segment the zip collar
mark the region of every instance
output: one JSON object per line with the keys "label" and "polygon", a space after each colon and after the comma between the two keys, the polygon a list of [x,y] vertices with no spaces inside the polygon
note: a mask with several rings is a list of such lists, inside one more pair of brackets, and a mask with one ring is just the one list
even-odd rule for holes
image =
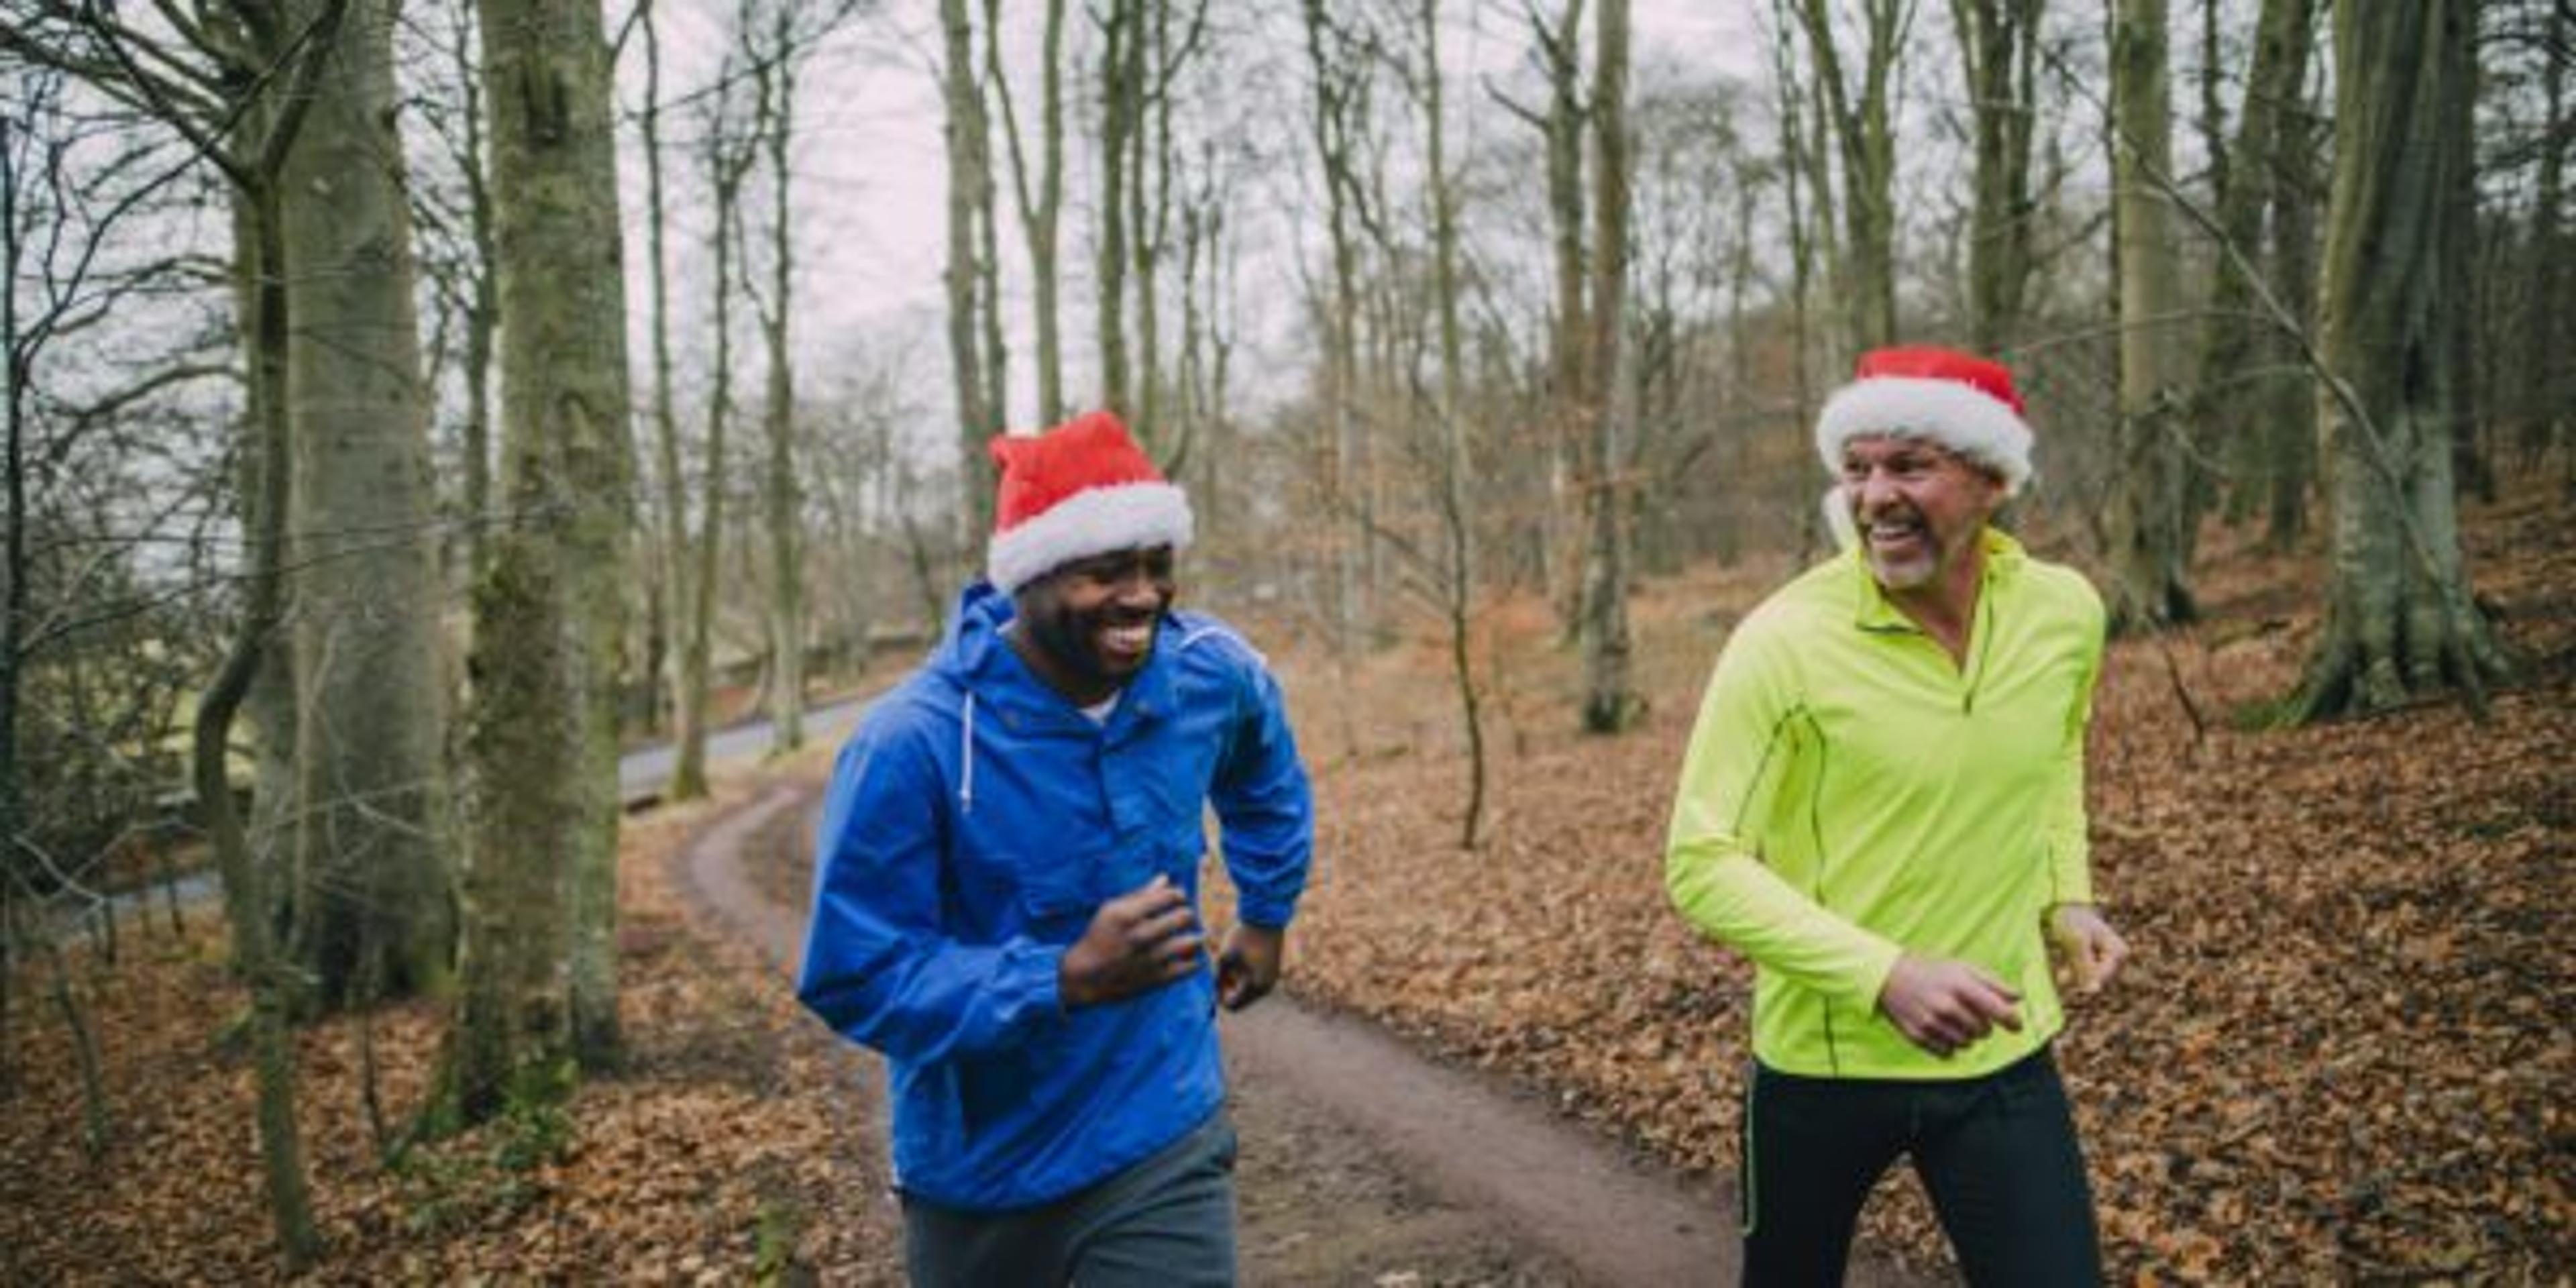
{"label": "zip collar", "polygon": [[[1973,715],[1996,632],[1997,597],[2007,594],[2027,562],[2027,553],[2016,539],[1989,526],[1982,531],[1983,555],[1978,598],[1970,614],[1967,653],[1954,661],[1943,651],[1945,670],[1957,683],[1959,711],[1964,715]],[[1867,566],[1865,554],[1857,546],[1846,556],[1855,562],[1857,574],[1855,626],[1864,632],[1880,635],[1911,635],[1932,644],[1930,633],[1892,602]]]}
{"label": "zip collar", "polygon": [[[1929,634],[1889,598],[1867,565],[1866,551],[1857,546],[1844,554],[1855,573],[1854,626],[1867,632]],[[1978,604],[1972,616],[1982,623],[1993,595],[2016,578],[2028,560],[2026,551],[2016,539],[1990,526],[1982,529],[1983,563]]]}

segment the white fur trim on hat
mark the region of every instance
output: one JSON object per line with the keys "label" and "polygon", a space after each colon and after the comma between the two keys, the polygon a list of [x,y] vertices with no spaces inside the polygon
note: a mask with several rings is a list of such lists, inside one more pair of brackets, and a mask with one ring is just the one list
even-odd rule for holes
{"label": "white fur trim on hat", "polygon": [[1179,549],[1191,543],[1194,519],[1183,490],[1167,482],[1138,482],[1086,489],[1060,501],[1044,511],[994,535],[990,543],[986,569],[989,580],[1006,594],[1073,560],[1125,549],[1166,545]]}
{"label": "white fur trim on hat", "polygon": [[1848,551],[1859,543],[1859,533],[1857,523],[1852,513],[1850,499],[1843,486],[1838,483],[1827,488],[1822,495],[1820,504],[1827,531],[1837,551]]}
{"label": "white fur trim on hat", "polygon": [[1840,473],[1844,446],[1850,438],[1876,434],[1917,437],[1936,442],[2002,475],[2006,495],[2016,494],[2031,476],[2032,432],[2008,404],[1962,382],[1933,377],[1869,377],[1844,386],[1827,400],[1816,423],[1815,442],[1827,470]]}

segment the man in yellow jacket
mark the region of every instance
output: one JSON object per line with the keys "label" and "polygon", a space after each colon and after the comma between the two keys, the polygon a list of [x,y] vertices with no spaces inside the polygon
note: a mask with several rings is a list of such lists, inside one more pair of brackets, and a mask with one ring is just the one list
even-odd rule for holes
{"label": "man in yellow jacket", "polygon": [[1972,1284],[2098,1283],[2098,1242],[2082,1158],[2048,1044],[2065,1022],[2047,954],[2054,942],[2079,988],[2096,990],[2118,972],[2129,948],[2093,905],[2086,850],[2083,744],[2105,633],[2100,599],[2077,572],[2036,560],[1987,521],[2029,479],[2031,437],[2008,369],[1965,354],[1922,346],[1871,351],[1820,413],[1816,445],[1841,481],[1826,502],[1848,549],[1776,592],[1737,628],[1717,664],[1684,759],[1667,846],[1667,890],[1685,920],[1755,962],[1754,1068],[1744,1114],[1745,1283],[1839,1283],[1860,1207],[1898,1155],[1910,1156]]}

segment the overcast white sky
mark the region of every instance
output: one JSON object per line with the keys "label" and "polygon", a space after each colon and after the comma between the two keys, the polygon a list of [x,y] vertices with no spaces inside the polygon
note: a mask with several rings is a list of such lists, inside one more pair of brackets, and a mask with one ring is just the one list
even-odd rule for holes
{"label": "overcast white sky", "polygon": [[[936,70],[938,51],[934,0],[889,0],[878,15],[861,19],[817,57],[800,89],[795,181],[799,189],[799,349],[828,370],[863,343],[877,361],[908,342],[899,359],[944,398],[946,356],[942,334],[940,270],[945,258],[945,171]],[[1737,69],[1749,76],[1759,59],[1754,0],[1633,0],[1637,58]],[[666,95],[711,76],[733,0],[688,0],[663,10]],[[1471,29],[1462,3],[1450,21],[1453,83],[1506,71],[1519,60],[1523,43],[1517,5],[1489,4]],[[1069,271],[1082,271],[1086,183],[1078,174],[1068,183],[1064,245]],[[1068,359],[1087,349],[1089,285],[1077,279],[1066,283]],[[1305,111],[1300,80],[1274,92],[1283,129],[1302,139]],[[675,215],[674,258],[686,267],[704,259],[684,238],[705,232],[702,213]],[[1033,0],[1006,0],[1005,13],[1024,12],[1027,26],[1008,32],[1034,46],[1038,7]],[[641,163],[631,156],[623,172],[632,210],[641,210]],[[640,60],[629,51],[624,88],[630,105],[640,97]],[[629,219],[633,262],[642,263],[640,219]],[[641,327],[648,317],[639,273],[633,317]],[[1302,50],[1287,47],[1279,56],[1302,71]],[[1069,24],[1083,23],[1081,0],[1073,0]],[[1451,102],[1480,89],[1456,84]],[[1028,352],[1024,334],[1013,339],[1015,354]],[[1491,129],[1498,114],[1487,112],[1477,128]],[[1277,321],[1249,320],[1256,331]],[[694,176],[681,186],[704,187]]]}

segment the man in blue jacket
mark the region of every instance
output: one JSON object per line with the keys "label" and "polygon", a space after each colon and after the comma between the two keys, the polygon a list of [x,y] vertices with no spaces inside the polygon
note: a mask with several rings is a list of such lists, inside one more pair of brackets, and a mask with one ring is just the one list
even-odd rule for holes
{"label": "man in blue jacket", "polygon": [[[907,1271],[918,1285],[1232,1284],[1234,1275],[1233,1133],[1225,1115],[1214,1011],[1250,1005],[1274,987],[1311,852],[1312,805],[1276,684],[1257,653],[1215,618],[1174,610],[1173,555],[1191,539],[1190,508],[1111,416],[1098,412],[1036,436],[994,441],[1002,476],[986,580],[968,588],[932,660],[876,704],[841,753],[826,803],[799,998],[840,1033],[885,1055],[889,1072],[895,1181],[905,1214]],[[1206,805],[1214,805],[1238,915],[1211,963],[1196,910]]]}

